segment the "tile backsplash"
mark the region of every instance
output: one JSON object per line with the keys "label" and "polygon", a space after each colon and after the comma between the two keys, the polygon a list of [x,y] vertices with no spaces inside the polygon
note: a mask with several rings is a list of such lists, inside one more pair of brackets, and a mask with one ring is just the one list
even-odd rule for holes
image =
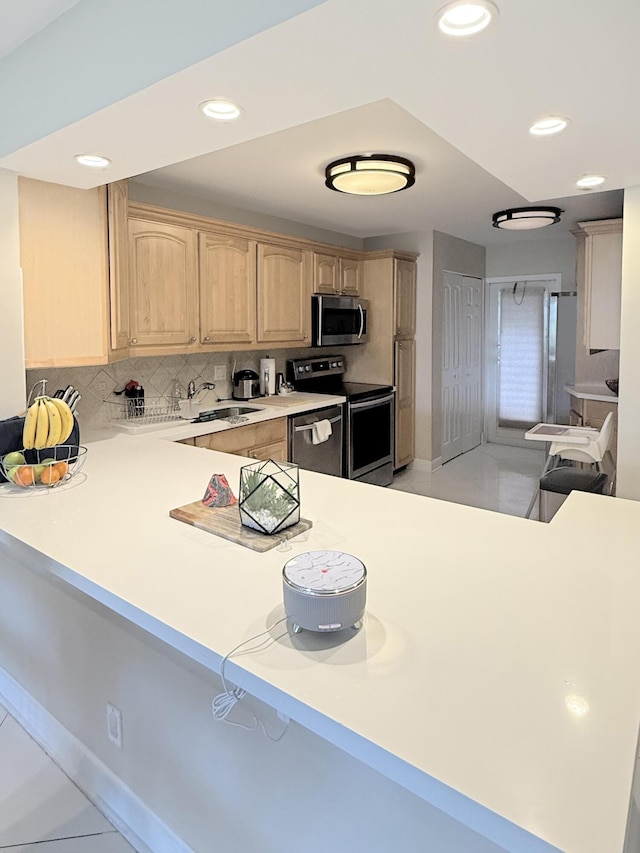
{"label": "tile backsplash", "polygon": [[[186,397],[188,383],[215,382],[216,388],[214,392],[207,391],[199,396],[204,403],[215,403],[216,399],[230,399],[232,390],[231,379],[234,369],[250,368],[258,371],[260,358],[265,357],[267,350],[246,352],[204,353],[127,359],[107,365],[82,367],[36,369],[27,371],[27,390],[42,378],[47,380],[46,393],[53,395],[57,389],[72,385],[78,390],[82,397],[76,412],[80,422],[96,424],[105,423],[118,417],[118,407],[125,405],[125,397],[116,396],[114,392],[122,390],[131,379],[144,387],[145,399],[173,397],[177,385],[182,397]],[[324,353],[306,348],[291,350],[275,350],[267,353],[276,359],[276,371],[285,373],[287,359]],[[214,379],[216,366],[224,368],[225,380]]]}

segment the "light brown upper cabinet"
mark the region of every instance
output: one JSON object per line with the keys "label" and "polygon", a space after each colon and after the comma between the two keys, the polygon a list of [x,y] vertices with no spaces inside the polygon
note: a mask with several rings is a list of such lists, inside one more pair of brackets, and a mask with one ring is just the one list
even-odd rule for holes
{"label": "light brown upper cabinet", "polygon": [[395,259],[394,294],[395,337],[400,338],[413,338],[415,334],[416,298],[416,262],[399,259]]}
{"label": "light brown upper cabinet", "polygon": [[190,228],[130,217],[128,224],[129,252],[130,346],[135,347],[170,347],[183,352],[198,341],[198,312],[196,232]]}
{"label": "light brown upper cabinet", "polygon": [[260,343],[276,342],[300,346],[310,345],[311,294],[313,271],[312,252],[273,244],[259,243],[257,258],[257,339]]}
{"label": "light brown upper cabinet", "polygon": [[230,343],[249,344],[256,340],[256,241],[201,231],[198,236],[200,304],[200,343],[205,344],[226,344]]}
{"label": "light brown upper cabinet", "polygon": [[128,193],[128,181],[123,180],[107,185],[107,201],[109,244],[110,331],[111,345],[112,350],[128,353],[130,336],[129,261],[127,225]]}
{"label": "light brown upper cabinet", "polygon": [[336,295],[338,294],[360,296],[362,277],[362,261],[356,258],[346,257],[331,254],[314,252],[314,292],[320,294]]}
{"label": "light brown upper cabinet", "polygon": [[339,261],[340,281],[340,292],[345,295],[359,296],[361,294],[362,278],[362,272],[363,268],[362,261],[354,258],[340,257]]}
{"label": "light brown upper cabinet", "polygon": [[25,360],[27,368],[105,364],[109,359],[108,332],[109,328],[107,246],[107,208],[104,188],[85,190],[19,177],[19,208],[20,252],[23,277]]}

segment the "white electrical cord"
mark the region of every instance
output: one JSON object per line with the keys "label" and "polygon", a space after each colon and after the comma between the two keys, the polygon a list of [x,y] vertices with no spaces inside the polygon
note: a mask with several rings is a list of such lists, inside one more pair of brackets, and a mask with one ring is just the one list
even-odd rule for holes
{"label": "white electrical cord", "polygon": [[[289,727],[291,721],[287,721],[286,726],[279,736],[273,737],[268,733],[262,720],[254,715],[252,724],[248,725],[228,719],[229,714],[235,706],[246,694],[246,690],[239,687],[228,688],[224,673],[226,663],[229,658],[245,645],[267,635],[279,624],[287,620],[286,615],[274,623],[264,631],[240,643],[224,656],[221,663],[220,674],[224,691],[216,696],[212,702],[212,712],[214,719],[249,730],[254,730],[259,726],[266,737],[273,742],[277,742],[282,739]],[[258,651],[268,641],[264,639],[259,643],[245,652],[252,653]],[[271,639],[274,643],[288,632]]]}

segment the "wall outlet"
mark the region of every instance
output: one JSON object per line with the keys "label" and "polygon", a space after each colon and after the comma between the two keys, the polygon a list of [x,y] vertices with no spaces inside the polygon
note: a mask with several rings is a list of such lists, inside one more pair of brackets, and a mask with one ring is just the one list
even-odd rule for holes
{"label": "wall outlet", "polygon": [[215,382],[215,380],[222,381],[226,380],[226,369],[227,371],[226,365],[214,365],[214,374],[213,378]]}
{"label": "wall outlet", "polygon": [[123,747],[122,713],[118,708],[110,703],[107,703],[107,732],[109,740],[122,750]]}

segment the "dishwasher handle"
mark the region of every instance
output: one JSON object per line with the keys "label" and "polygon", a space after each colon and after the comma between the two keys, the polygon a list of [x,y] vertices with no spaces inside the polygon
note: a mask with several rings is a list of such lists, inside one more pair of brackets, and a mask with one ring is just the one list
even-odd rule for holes
{"label": "dishwasher handle", "polygon": [[[313,429],[314,424],[306,424],[308,425],[296,426],[294,428],[294,432],[298,433],[299,432],[308,431]],[[339,422],[342,420],[342,415],[339,415],[333,418],[328,419],[331,424]],[[317,423],[324,419],[319,419],[316,423]]]}

